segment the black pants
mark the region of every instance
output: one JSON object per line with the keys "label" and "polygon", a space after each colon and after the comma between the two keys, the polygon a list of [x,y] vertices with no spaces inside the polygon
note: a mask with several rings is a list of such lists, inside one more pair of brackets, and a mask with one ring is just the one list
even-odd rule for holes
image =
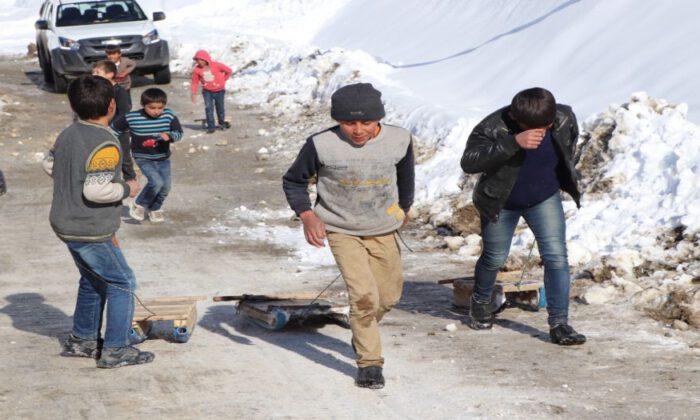
{"label": "black pants", "polygon": [[0,195],[1,195],[5,194],[7,190],[4,176],[2,171],[0,169]]}

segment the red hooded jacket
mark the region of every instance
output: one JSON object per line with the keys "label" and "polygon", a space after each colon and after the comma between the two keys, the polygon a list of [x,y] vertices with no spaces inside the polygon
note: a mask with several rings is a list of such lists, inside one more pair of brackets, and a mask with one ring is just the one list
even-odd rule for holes
{"label": "red hooded jacket", "polygon": [[204,50],[198,50],[192,59],[201,59],[207,62],[209,64],[204,67],[195,66],[193,71],[192,78],[191,89],[193,94],[196,93],[200,82],[202,83],[204,89],[209,91],[216,92],[224,90],[226,81],[230,78],[232,71],[228,66],[218,62],[212,61],[208,52]]}

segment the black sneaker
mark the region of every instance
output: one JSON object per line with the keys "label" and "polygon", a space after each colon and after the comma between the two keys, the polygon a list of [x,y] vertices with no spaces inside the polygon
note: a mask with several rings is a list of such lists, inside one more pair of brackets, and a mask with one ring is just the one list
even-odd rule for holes
{"label": "black sneaker", "polygon": [[228,122],[224,122],[218,126],[220,130],[225,130],[230,128],[231,126],[232,125]]}
{"label": "black sneaker", "polygon": [[66,357],[83,357],[99,359],[102,345],[102,340],[89,340],[76,337],[71,333],[63,343],[63,350],[59,355]]}
{"label": "black sneaker", "polygon": [[574,345],[578,345],[582,344],[586,342],[586,337],[582,334],[576,332],[572,327],[567,324],[558,324],[550,329],[550,336],[551,342],[555,344],[567,346]]}
{"label": "black sneaker", "polygon": [[491,329],[493,325],[495,317],[491,302],[481,303],[475,300],[472,294],[470,301],[469,317],[467,323],[470,328],[477,330]]}
{"label": "black sneaker", "polygon": [[216,132],[216,128],[208,128],[206,131],[207,134],[212,134]]}
{"label": "black sneaker", "polygon": [[359,387],[363,388],[376,389],[380,389],[384,387],[385,381],[382,372],[382,367],[378,366],[369,366],[367,367],[359,368],[357,373],[356,384]]}
{"label": "black sneaker", "polygon": [[152,362],[154,359],[154,354],[150,352],[143,352],[132,346],[125,346],[127,347],[113,348],[104,348],[102,351],[101,356],[97,362],[97,368],[116,368],[124,366],[143,364]]}

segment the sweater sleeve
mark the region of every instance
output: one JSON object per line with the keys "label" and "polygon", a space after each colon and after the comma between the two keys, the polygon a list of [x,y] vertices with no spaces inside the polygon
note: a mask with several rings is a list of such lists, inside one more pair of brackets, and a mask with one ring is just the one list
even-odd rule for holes
{"label": "sweater sleeve", "polygon": [[121,170],[118,166],[120,158],[120,151],[116,144],[110,143],[105,143],[96,149],[91,153],[85,166],[86,172],[86,178],[83,185],[83,194],[86,200],[96,203],[111,203],[120,201],[128,196],[130,191],[129,185],[122,181],[115,181],[115,177],[116,171]]}
{"label": "sweater sleeve", "polygon": [[283,177],[283,189],[289,204],[293,211],[298,215],[305,211],[310,210],[312,206],[307,190],[310,178],[316,175],[321,166],[313,141],[310,137],[303,146],[294,162]]}
{"label": "sweater sleeve", "polygon": [[122,171],[123,177],[125,181],[136,179],[136,173],[134,169],[134,165],[130,149],[130,137],[129,133],[121,133],[118,137],[122,153]]}
{"label": "sweater sleeve", "polygon": [[229,67],[221,63],[218,63],[220,67],[220,71],[224,74],[224,80],[228,80],[231,77],[232,73],[232,69]]}
{"label": "sweater sleeve", "polygon": [[180,123],[178,118],[173,114],[173,118],[170,124],[170,131],[167,133],[170,137],[172,142],[177,142],[181,140],[183,136],[183,129]]}
{"label": "sweater sleeve", "polygon": [[42,168],[46,174],[50,176],[51,177],[53,177],[54,155],[54,151],[55,150],[51,149],[44,158],[42,162]]}
{"label": "sweater sleeve", "polygon": [[123,68],[119,72],[121,76],[126,76],[132,73],[135,68],[136,68],[136,64],[135,61],[130,59],[126,57],[122,57],[121,60],[121,64],[123,64]]}
{"label": "sweater sleeve", "polygon": [[117,120],[123,116],[131,110],[131,102],[128,93],[122,87],[117,85],[115,88],[115,95],[116,111],[113,120]]}
{"label": "sweater sleeve", "polygon": [[110,125],[110,129],[111,129],[114,135],[118,137],[120,134],[125,133],[129,130],[128,122],[125,115],[114,119]]}
{"label": "sweater sleeve", "polygon": [[410,141],[405,155],[396,165],[398,191],[399,195],[399,205],[406,214],[413,204],[415,185],[415,161],[413,149],[413,136]]}
{"label": "sweater sleeve", "polygon": [[196,68],[192,70],[194,71],[193,72],[191,80],[191,93],[196,95],[200,81],[200,76]]}

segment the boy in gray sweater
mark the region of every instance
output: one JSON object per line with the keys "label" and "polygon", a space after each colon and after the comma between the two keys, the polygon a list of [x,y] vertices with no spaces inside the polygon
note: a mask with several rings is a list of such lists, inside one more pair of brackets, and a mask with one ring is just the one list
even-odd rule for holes
{"label": "boy in gray sweater", "polygon": [[[342,87],[332,95],[331,115],[339,124],[310,137],[283,178],[283,187],[290,206],[302,220],[307,243],[322,248],[326,238],[349,291],[352,343],[358,367],[356,386],[374,389],[383,388],[385,381],[382,373],[384,361],[382,356],[378,322],[400,299],[403,283],[401,259],[395,232],[408,221],[407,214],[413,202],[414,188],[414,158],[412,146],[413,137],[407,130],[379,122],[385,115],[380,93],[369,83],[360,83]],[[318,199],[313,209],[307,191],[309,179],[317,175]]]}
{"label": "boy in gray sweater", "polygon": [[[133,291],[136,286],[136,280],[122,253],[115,236],[120,224],[121,200],[138,194],[138,184],[135,180],[125,181],[120,177],[123,154],[119,143],[107,126],[115,112],[114,89],[108,80],[93,76],[82,76],[69,84],[68,95],[71,107],[80,119],[61,133],[43,166],[54,181],[53,198],[50,213],[50,223],[55,233],[67,246],[81,275],[71,333],[64,343],[63,356],[96,358],[98,368],[112,368],[151,362],[154,358],[153,353],[140,351],[128,344],[134,310]],[[100,337],[102,319],[106,320],[104,340]]]}

